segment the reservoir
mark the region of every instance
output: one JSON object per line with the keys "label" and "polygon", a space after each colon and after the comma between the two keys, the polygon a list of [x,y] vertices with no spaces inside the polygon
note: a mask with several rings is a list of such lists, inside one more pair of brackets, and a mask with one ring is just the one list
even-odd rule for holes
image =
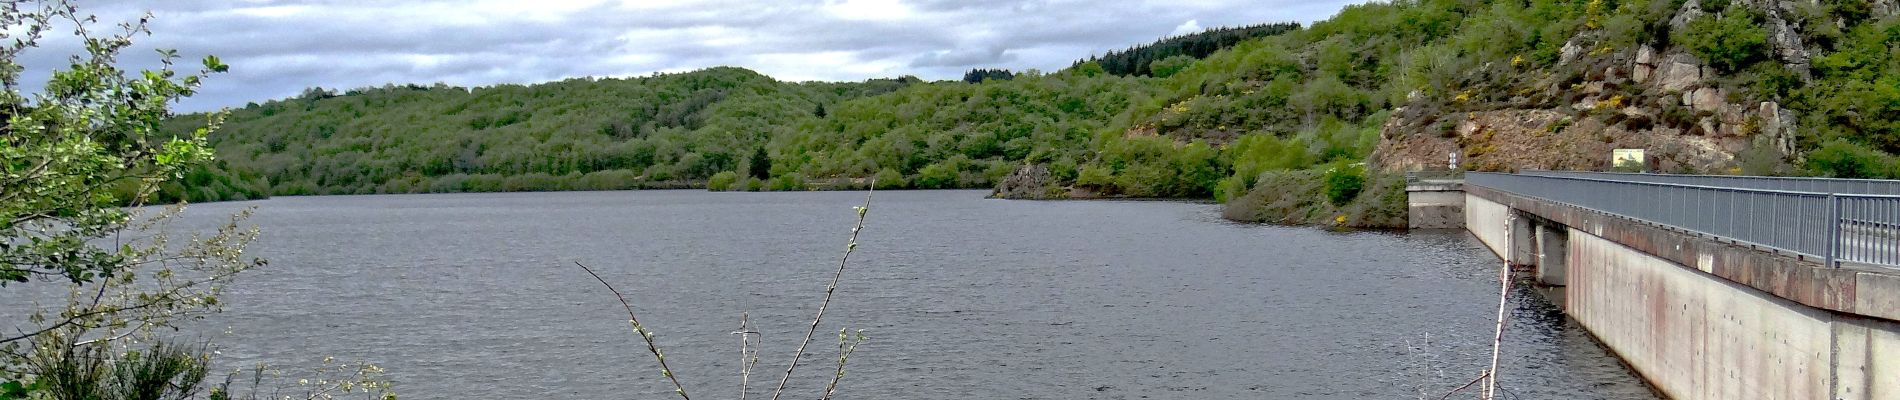
{"label": "reservoir", "polygon": [[[856,251],[787,398],[818,398],[836,365],[837,329],[862,329],[869,338],[851,357],[837,397],[864,399],[1216,399],[1239,398],[1435,399],[1477,377],[1490,362],[1500,261],[1464,232],[1351,232],[1226,222],[1215,204],[1148,201],[1013,201],[984,199],[985,191],[896,191],[876,193]],[[301,197],[194,205],[176,228],[207,230],[242,207],[253,207],[264,236],[246,252],[269,260],[271,265],[246,273],[226,296],[227,308],[184,333],[213,342],[224,371],[264,361],[296,371],[327,356],[382,365],[404,399],[520,398],[659,399],[673,391],[628,325],[618,300],[573,263],[587,263],[626,294],[694,398],[738,398],[740,315],[748,312],[764,339],[751,396],[768,396],[817,309],[846,245],[863,192],[713,193],[704,190]],[[1511,294],[1501,364],[1503,399],[1647,399],[1655,396],[1633,373],[1535,290],[1520,288]]]}

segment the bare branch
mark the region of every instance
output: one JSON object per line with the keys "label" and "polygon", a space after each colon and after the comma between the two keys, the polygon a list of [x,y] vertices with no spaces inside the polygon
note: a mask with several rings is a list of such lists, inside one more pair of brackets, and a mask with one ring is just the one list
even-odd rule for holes
{"label": "bare branch", "polygon": [[824,298],[803,340],[796,350],[793,358],[778,386],[773,393],[772,400],[778,400],[783,392],[822,319],[835,292],[850,257],[857,245],[857,239],[864,226],[864,221],[870,207],[875,186],[874,178],[867,193],[864,205],[856,208],[858,219],[856,225],[851,231],[851,235],[833,278],[827,287]]}
{"label": "bare branch", "polygon": [[654,335],[649,331],[638,321],[637,316],[625,296],[590,268],[578,261],[574,263],[596,279],[617,297],[627,312],[632,326],[635,331],[645,342],[649,351],[655,358],[659,364],[665,377],[669,379],[675,387],[675,393],[685,400],[691,399],[668,365],[663,355],[655,343]]}

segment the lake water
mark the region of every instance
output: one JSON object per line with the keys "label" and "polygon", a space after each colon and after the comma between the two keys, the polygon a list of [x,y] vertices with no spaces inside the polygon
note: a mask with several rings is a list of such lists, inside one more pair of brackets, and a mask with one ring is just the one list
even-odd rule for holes
{"label": "lake water", "polygon": [[[817,398],[835,365],[838,328],[862,329],[872,338],[854,353],[837,397],[864,399],[1210,399],[1247,398],[1434,399],[1474,378],[1490,361],[1499,261],[1463,232],[1355,233],[1225,222],[1211,203],[1092,201],[1050,202],[988,200],[981,191],[877,192],[859,247],[787,398]],[[196,331],[219,346],[226,368],[258,362],[305,366],[325,356],[383,365],[404,399],[533,398],[662,399],[672,392],[630,329],[618,301],[573,262],[585,262],[627,293],[690,393],[701,399],[738,397],[738,317],[748,311],[764,334],[763,360],[753,378],[755,398],[776,383],[835,270],[864,193],[709,193],[704,190],[308,197],[194,205],[184,226],[208,227],[239,208],[255,206],[264,237],[249,251],[272,264],[245,276],[227,297],[228,309]],[[1528,289],[1512,294],[1500,376],[1508,399],[1654,399],[1642,381],[1546,300]]]}

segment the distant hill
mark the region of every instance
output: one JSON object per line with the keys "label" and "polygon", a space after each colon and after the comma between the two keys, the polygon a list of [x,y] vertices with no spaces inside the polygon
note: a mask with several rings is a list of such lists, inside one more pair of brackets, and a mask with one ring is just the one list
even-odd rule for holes
{"label": "distant hill", "polygon": [[1300,25],[1296,23],[1269,23],[1238,27],[1220,27],[1201,32],[1164,38],[1150,44],[1132,47],[1121,51],[1111,51],[1104,55],[1076,62],[1077,66],[1087,62],[1097,62],[1107,73],[1125,76],[1130,75],[1155,76],[1153,64],[1173,58],[1174,65],[1165,66],[1164,69],[1178,70],[1186,62],[1207,57],[1217,51],[1231,47],[1243,41],[1281,34],[1300,29]]}
{"label": "distant hill", "polygon": [[[396,85],[337,93],[321,90],[236,110],[213,139],[223,166],[174,191],[199,200],[228,198],[226,191],[244,188],[263,194],[382,193],[695,187],[792,190],[862,186],[875,176],[879,186],[925,188],[1007,186],[1005,195],[1021,197],[1131,196],[1212,198],[1229,202],[1231,218],[1376,226],[1403,222],[1402,191],[1395,207],[1390,172],[1443,165],[1451,153],[1468,169],[1607,168],[1609,148],[1646,148],[1660,171],[1900,177],[1893,153],[1900,149],[1900,27],[1891,5],[1846,2],[1568,1],[1476,3],[1448,0],[1414,0],[1357,4],[1307,28],[1273,24],[1167,39],[1049,73],[976,70],[969,81],[924,82],[908,78],[849,83],[787,83],[735,67],[626,79],[590,79],[478,88]],[[204,117],[183,116],[179,128]]]}

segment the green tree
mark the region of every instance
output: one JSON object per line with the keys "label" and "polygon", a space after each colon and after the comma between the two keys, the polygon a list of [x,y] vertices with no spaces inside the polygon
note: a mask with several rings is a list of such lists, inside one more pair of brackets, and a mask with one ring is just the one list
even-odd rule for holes
{"label": "green tree", "polygon": [[1150,67],[1153,76],[1159,78],[1165,78],[1171,76],[1192,65],[1197,59],[1186,55],[1175,55],[1153,62]]}
{"label": "green tree", "polygon": [[761,179],[766,179],[770,177],[771,165],[771,161],[767,152],[763,146],[758,146],[750,159],[748,169],[750,177]]}
{"label": "green tree", "polygon": [[[231,276],[262,264],[241,254],[257,232],[237,226],[248,213],[239,214],[217,232],[167,244],[166,232],[152,229],[183,210],[182,205],[160,212],[143,207],[161,185],[181,180],[211,159],[205,136],[217,127],[220,113],[197,119],[195,128],[176,135],[161,128],[171,115],[169,105],[194,93],[205,76],[229,69],[215,57],[205,57],[195,72],[179,71],[176,51],[160,50],[159,68],[131,73],[117,68],[117,59],[137,35],[147,34],[147,16],[107,35],[91,28],[95,20],[67,2],[10,2],[0,7],[0,28],[10,40],[0,48],[0,108],[7,117],[0,131],[0,247],[0,287],[25,293],[55,293],[51,308],[24,306],[20,330],[0,335],[0,398],[94,399],[182,398],[192,394],[205,375],[206,353],[200,349],[169,347],[156,333],[178,320],[219,310],[221,294]],[[70,30],[85,47],[65,68],[54,71],[40,93],[21,92],[22,54],[36,50],[47,33]],[[38,290],[47,285],[66,290]]]}
{"label": "green tree", "polygon": [[1679,34],[1676,41],[1686,47],[1694,54],[1714,67],[1725,72],[1734,72],[1766,58],[1768,34],[1745,9],[1731,8],[1721,13],[1703,16],[1689,22],[1685,30]]}

